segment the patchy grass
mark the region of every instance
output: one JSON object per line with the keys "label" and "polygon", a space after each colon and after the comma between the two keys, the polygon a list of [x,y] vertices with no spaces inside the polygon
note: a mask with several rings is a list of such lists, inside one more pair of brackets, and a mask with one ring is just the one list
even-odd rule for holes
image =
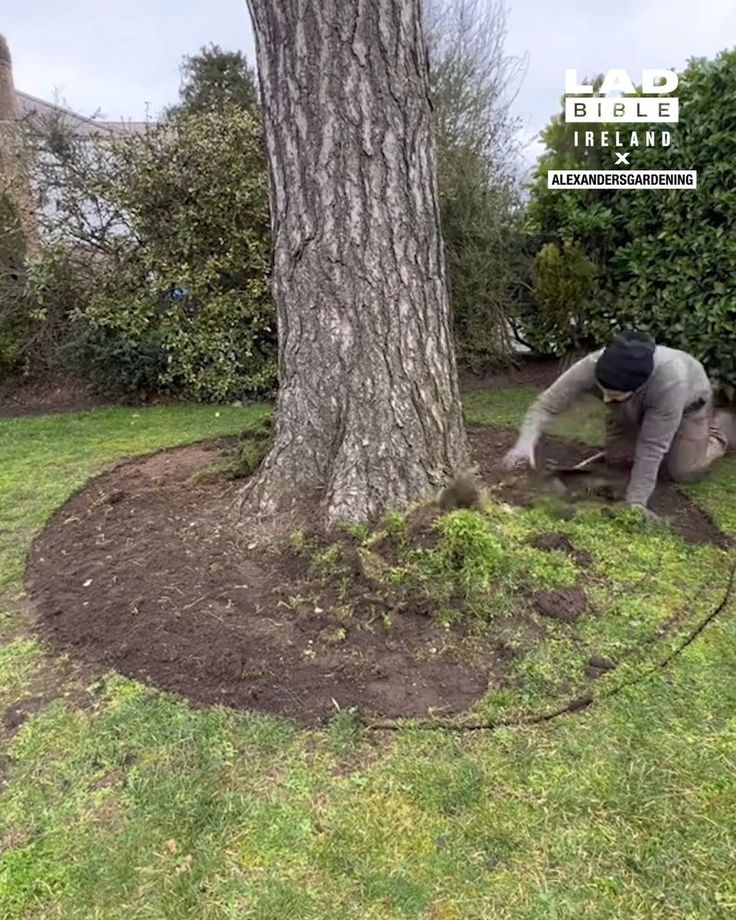
{"label": "patchy grass", "polygon": [[[288,722],[215,708],[204,711],[115,675],[86,689],[69,677],[11,731],[2,716],[37,695],[41,673],[54,670],[37,643],[24,637],[13,614],[0,618],[0,867],[0,917],[28,920],[175,920],[179,918],[269,920],[292,917],[302,920],[488,920],[717,920],[736,912],[733,861],[736,832],[736,681],[736,620],[732,606],[667,668],[580,715],[529,728],[465,735],[407,728],[395,734],[368,734],[346,713],[325,732],[297,732]],[[170,407],[144,410],[105,410],[71,416],[0,422],[4,448],[0,469],[0,578],[10,594],[19,594],[24,553],[33,535],[61,502],[91,475],[119,457],[240,430],[267,410]],[[663,621],[685,600],[703,612],[724,584],[728,554],[685,547],[668,533],[644,530],[636,520],[603,520],[594,509],[562,523],[547,506],[509,516],[501,525],[516,543],[555,525],[595,557],[597,603],[606,610],[605,629],[591,620],[610,650],[653,621]],[[693,492],[735,533],[734,467],[730,462]],[[498,424],[523,410],[517,393],[470,394],[468,417]],[[564,577],[532,552],[523,560],[541,584]],[[548,675],[540,665],[530,685],[540,687]]]}
{"label": "patchy grass", "polygon": [[37,668],[43,659],[43,654],[38,642],[30,638],[20,638],[4,642],[0,647],[0,704],[10,705],[22,694],[23,690],[29,683]]}
{"label": "patchy grass", "polygon": [[[365,537],[359,531],[323,548],[294,534],[294,546],[311,559],[314,582],[305,589],[311,606],[324,611],[331,624],[336,604],[352,603],[345,619],[359,638],[365,620],[373,622],[376,597],[392,619],[394,609],[432,610],[434,619],[448,631],[437,654],[470,661],[484,642],[485,654],[497,654],[485,644],[502,638],[504,671],[469,715],[469,721],[523,719],[549,712],[585,692],[598,696],[652,668],[672,646],[686,637],[720,600],[724,592],[725,554],[715,546],[687,544],[663,527],[650,525],[637,513],[625,507],[616,511],[589,503],[573,507],[549,499],[528,510],[490,503],[483,511],[457,509],[432,521],[421,509],[399,526],[395,516],[388,522],[393,538],[384,529]],[[537,548],[535,540],[552,535],[567,539],[570,552]],[[616,664],[591,685],[588,663],[597,656]],[[365,579],[353,573],[356,546]],[[405,539],[409,525],[418,542]],[[350,581],[356,581],[356,590],[350,595]],[[568,512],[561,521],[561,506]]]}
{"label": "patchy grass", "polygon": [[730,456],[720,462],[710,474],[701,482],[686,489],[690,496],[708,512],[724,531],[731,533],[736,533],[736,458]]}

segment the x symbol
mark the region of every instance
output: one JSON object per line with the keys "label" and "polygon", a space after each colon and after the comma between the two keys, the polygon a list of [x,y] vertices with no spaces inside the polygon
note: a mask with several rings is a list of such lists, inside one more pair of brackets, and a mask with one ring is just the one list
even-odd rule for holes
{"label": "x symbol", "polygon": [[631,153],[630,150],[629,152],[623,153],[616,152],[615,154],[617,158],[615,165],[625,164],[626,165],[630,165],[628,159]]}

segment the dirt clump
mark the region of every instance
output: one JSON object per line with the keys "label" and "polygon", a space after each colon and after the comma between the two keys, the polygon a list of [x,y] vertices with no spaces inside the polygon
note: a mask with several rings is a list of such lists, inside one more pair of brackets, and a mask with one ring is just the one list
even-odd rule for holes
{"label": "dirt clump", "polygon": [[613,660],[604,656],[598,654],[594,654],[587,660],[585,668],[585,675],[590,680],[596,680],[608,672],[616,669],[617,665]]}
{"label": "dirt clump", "polygon": [[588,601],[584,589],[580,587],[567,587],[539,593],[534,597],[534,607],[541,615],[553,619],[559,620],[565,623],[574,623],[585,613],[588,607]]}
{"label": "dirt clump", "polygon": [[564,534],[551,532],[540,535],[532,540],[530,545],[538,549],[545,551],[560,551],[570,555],[579,566],[583,568],[589,568],[593,563],[593,556],[586,550],[576,548],[568,536]]}
{"label": "dirt clump", "polygon": [[479,509],[481,505],[481,494],[478,484],[472,471],[466,471],[456,474],[441,493],[438,502],[440,508],[445,511],[457,509]]}
{"label": "dirt clump", "polygon": [[39,711],[47,705],[48,700],[40,697],[32,697],[21,701],[7,710],[4,715],[1,723],[3,728],[11,734],[19,729],[30,716]]}

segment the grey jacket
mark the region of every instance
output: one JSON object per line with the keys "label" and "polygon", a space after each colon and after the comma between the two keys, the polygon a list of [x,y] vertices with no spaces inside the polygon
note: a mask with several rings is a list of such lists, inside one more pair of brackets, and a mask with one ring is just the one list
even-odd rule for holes
{"label": "grey jacket", "polygon": [[[660,465],[669,450],[687,409],[712,401],[712,388],[705,370],[699,361],[685,352],[664,346],[657,346],[654,355],[654,369],[650,378],[627,403],[611,411],[624,413],[638,429],[634,461],[626,496],[627,502],[646,505],[655,487]],[[599,393],[595,375],[595,367],[602,349],[582,359],[559,377],[557,381],[540,395],[530,409],[523,424],[518,442],[520,446],[533,447],[546,426],[577,399],[588,393]]]}

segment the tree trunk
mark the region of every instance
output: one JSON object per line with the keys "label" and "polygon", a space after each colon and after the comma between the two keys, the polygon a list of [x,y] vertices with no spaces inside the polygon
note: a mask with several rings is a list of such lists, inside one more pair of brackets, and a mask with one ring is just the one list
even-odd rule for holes
{"label": "tree trunk", "polygon": [[273,284],[279,331],[279,389],[273,445],[245,496],[252,508],[269,514],[316,495],[326,521],[371,519],[423,497],[467,462],[468,451],[461,413],[439,220],[425,48],[418,0],[249,0],[254,25],[269,158],[274,257]]}
{"label": "tree trunk", "polygon": [[26,250],[29,254],[34,254],[40,249],[40,238],[38,221],[30,185],[28,172],[27,153],[24,148],[20,122],[21,118],[20,110],[12,74],[12,60],[6,39],[0,34],[0,194],[8,194],[17,211],[24,238]]}

